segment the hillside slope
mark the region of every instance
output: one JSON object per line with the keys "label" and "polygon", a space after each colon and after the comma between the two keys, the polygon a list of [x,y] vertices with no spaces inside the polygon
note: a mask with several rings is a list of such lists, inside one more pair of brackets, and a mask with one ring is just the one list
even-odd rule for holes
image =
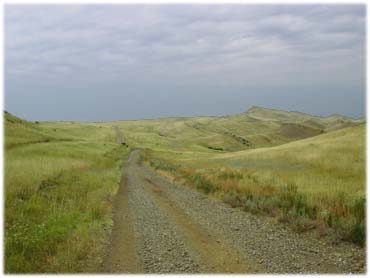
{"label": "hillside slope", "polygon": [[188,151],[207,152],[234,151],[264,147],[274,146],[297,140],[306,138],[343,128],[360,124],[364,120],[356,120],[341,116],[333,116],[325,118],[310,115],[298,112],[290,112],[254,107],[243,113],[231,116],[219,117],[168,118],[163,119],[119,122],[113,123],[121,128],[127,140],[131,145],[156,149],[179,151]]}
{"label": "hillside slope", "polygon": [[43,142],[47,142],[56,139],[51,134],[47,132],[43,129],[36,123],[32,123],[21,119],[5,111],[4,114],[5,148],[8,149],[16,146],[21,144],[38,143]]}

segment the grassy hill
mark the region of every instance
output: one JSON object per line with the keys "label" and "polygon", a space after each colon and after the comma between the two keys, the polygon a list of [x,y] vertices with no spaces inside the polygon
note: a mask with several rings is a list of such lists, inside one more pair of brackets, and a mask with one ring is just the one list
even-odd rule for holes
{"label": "grassy hill", "polygon": [[[306,230],[316,228],[319,232],[363,244],[365,239],[365,121],[335,115],[328,117],[319,117],[297,112],[290,112],[254,107],[244,113],[222,117],[168,118],[163,119],[102,123],[54,122],[27,122],[8,113],[4,113],[5,141],[5,268],[6,273],[65,272],[97,272],[111,226],[112,199],[117,189],[120,175],[120,166],[132,148],[143,148],[142,158],[163,174],[178,181],[251,212],[270,215],[281,221],[289,222],[296,230]],[[121,132],[129,148],[117,144],[116,127]]]}
{"label": "grassy hill", "polygon": [[188,151],[207,152],[222,151],[226,152],[265,147],[274,146],[293,141],[322,134],[330,131],[360,124],[363,120],[356,120],[340,116],[333,116],[325,118],[319,117],[297,112],[288,112],[257,107],[253,107],[246,112],[232,116],[218,117],[170,118],[151,120],[115,122],[114,124],[120,127],[127,140],[131,145],[159,150]]}

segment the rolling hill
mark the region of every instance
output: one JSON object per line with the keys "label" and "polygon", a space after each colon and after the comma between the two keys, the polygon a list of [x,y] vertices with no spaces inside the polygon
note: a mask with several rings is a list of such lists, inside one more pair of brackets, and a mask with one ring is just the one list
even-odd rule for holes
{"label": "rolling hill", "polygon": [[[186,186],[193,187],[214,197],[253,213],[272,216],[300,231],[313,229],[338,239],[364,244],[365,238],[365,121],[341,116],[319,117],[301,113],[254,107],[244,113],[220,117],[165,118],[161,119],[99,123],[57,122],[29,122],[4,112],[5,142],[5,269],[6,273],[65,272],[95,272],[112,227],[112,199],[118,188],[118,181],[121,174],[120,167],[132,149],[139,148],[142,162],[151,166],[164,176]],[[128,147],[117,144],[117,130],[123,135]]]}
{"label": "rolling hill", "polygon": [[151,120],[131,121],[125,121],[112,123],[120,127],[127,140],[132,146],[136,146],[167,150],[211,152],[216,151],[237,151],[245,149],[249,149],[274,146],[290,142],[295,140],[307,138],[335,130],[360,124],[365,121],[341,116],[319,117],[297,112],[289,112],[258,107],[253,107],[244,113],[230,116],[218,117],[169,118]]}

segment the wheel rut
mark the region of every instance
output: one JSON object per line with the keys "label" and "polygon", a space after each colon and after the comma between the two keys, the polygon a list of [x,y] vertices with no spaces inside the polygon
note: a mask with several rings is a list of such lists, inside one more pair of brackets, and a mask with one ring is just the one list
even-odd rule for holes
{"label": "wheel rut", "polygon": [[114,225],[112,231],[110,247],[102,268],[102,272],[115,273],[138,273],[142,272],[142,268],[141,263],[137,256],[135,244],[135,239],[131,216],[132,214],[128,202],[128,191],[127,176],[125,170],[127,166],[126,164],[123,168],[122,174],[118,191],[115,197],[113,210],[114,212],[113,219]]}
{"label": "wheel rut", "polygon": [[256,262],[248,261],[250,262],[245,261],[236,251],[225,244],[222,239],[211,234],[202,229],[199,224],[194,223],[192,219],[180,208],[176,204],[158,185],[148,178],[145,178],[147,185],[146,189],[159,206],[166,211],[173,222],[180,227],[190,247],[198,253],[203,261],[205,271],[215,273],[257,273],[262,271],[257,266]]}

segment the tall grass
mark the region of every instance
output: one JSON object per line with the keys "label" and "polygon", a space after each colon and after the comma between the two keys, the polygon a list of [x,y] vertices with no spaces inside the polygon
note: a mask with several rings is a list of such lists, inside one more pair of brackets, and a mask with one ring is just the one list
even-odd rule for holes
{"label": "tall grass", "polygon": [[[99,128],[99,126],[75,124],[68,130],[68,123],[58,124],[40,124],[33,130],[34,124],[27,124],[27,128],[23,130],[23,123],[17,123],[17,127],[10,123],[12,131],[8,131],[9,123],[5,122],[5,137],[11,139],[21,133],[24,138],[6,146],[5,155],[5,273],[59,273],[98,272],[112,223],[112,199],[118,187],[122,160],[128,155],[128,149],[113,142],[114,136],[110,128]],[[30,136],[27,141],[27,129],[50,138],[50,141],[34,143],[34,137]]]}

